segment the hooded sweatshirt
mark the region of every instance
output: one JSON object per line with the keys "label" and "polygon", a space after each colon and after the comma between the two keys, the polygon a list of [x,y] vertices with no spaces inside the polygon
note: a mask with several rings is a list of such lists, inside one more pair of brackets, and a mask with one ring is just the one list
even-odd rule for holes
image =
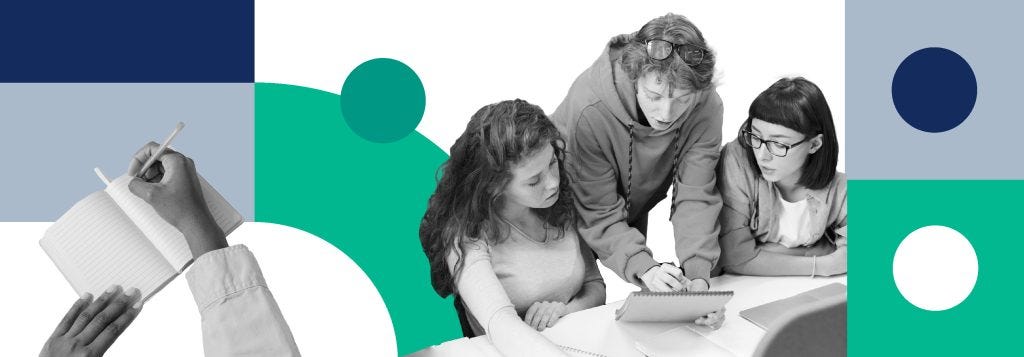
{"label": "hooded sweatshirt", "polygon": [[[620,66],[620,54],[633,35],[619,35],[611,40],[600,57],[575,80],[566,97],[550,117],[565,138],[570,161],[568,167],[574,178],[572,189],[581,219],[580,233],[604,264],[624,279],[636,285],[643,286],[639,276],[657,264],[647,246],[645,234],[633,226],[643,225],[649,211],[666,196],[673,181],[677,186],[672,202],[674,212],[670,218],[673,225],[676,253],[685,276],[691,279],[707,279],[720,254],[718,217],[723,203],[716,187],[715,169],[720,155],[723,108],[721,99],[713,87],[702,90],[695,104],[666,130],[657,131],[638,122],[636,87]],[[678,167],[672,172],[676,150],[681,150]],[[629,127],[631,121],[634,128],[631,136]],[[632,144],[632,162],[630,166],[630,148]],[[676,144],[676,130],[681,130]],[[626,199],[631,210],[626,212]],[[627,198],[627,185],[631,188]]]}

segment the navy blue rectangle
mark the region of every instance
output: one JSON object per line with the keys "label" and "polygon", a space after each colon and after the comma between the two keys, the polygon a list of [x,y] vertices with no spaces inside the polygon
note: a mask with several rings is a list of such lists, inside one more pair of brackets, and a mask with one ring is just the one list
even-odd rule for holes
{"label": "navy blue rectangle", "polygon": [[13,0],[0,3],[0,82],[206,82],[251,83],[254,79],[254,0],[170,1],[107,0],[99,1],[46,1]]}

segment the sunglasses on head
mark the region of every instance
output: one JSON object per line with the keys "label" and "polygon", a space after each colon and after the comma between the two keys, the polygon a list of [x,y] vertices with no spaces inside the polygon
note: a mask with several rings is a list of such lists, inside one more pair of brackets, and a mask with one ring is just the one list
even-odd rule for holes
{"label": "sunglasses on head", "polygon": [[646,42],[647,55],[654,60],[663,60],[669,58],[674,51],[687,65],[692,67],[702,63],[708,51],[702,47],[691,44],[677,44],[661,39],[653,39]]}

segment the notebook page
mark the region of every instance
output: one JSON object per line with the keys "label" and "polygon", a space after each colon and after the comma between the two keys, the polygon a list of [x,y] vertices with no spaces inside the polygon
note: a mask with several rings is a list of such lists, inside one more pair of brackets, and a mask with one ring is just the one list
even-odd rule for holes
{"label": "notebook page", "polygon": [[634,292],[629,295],[624,303],[616,312],[616,320],[628,322],[691,322],[702,316],[720,309],[733,297],[733,291],[703,291],[701,292]]}
{"label": "notebook page", "polygon": [[179,272],[183,270],[193,258],[190,249],[184,236],[179,230],[160,217],[153,207],[142,199],[129,191],[129,184],[132,178],[128,175],[123,175],[112,181],[105,190],[119,207],[137,227],[174,269]]}
{"label": "notebook page", "polygon": [[204,197],[213,217],[217,224],[222,230],[226,236],[228,235],[244,222],[244,217],[217,191],[199,174],[200,182]]}
{"label": "notebook page", "polygon": [[[184,236],[179,230],[168,223],[146,202],[131,192],[128,186],[132,178],[126,174],[111,182],[107,189],[111,196],[137,225],[158,249],[179,272],[184,270],[193,257]],[[245,220],[240,213],[231,206],[203,177],[199,176],[200,183],[204,198],[216,223],[227,236]]]}
{"label": "notebook page", "polygon": [[87,292],[98,296],[112,284],[138,288],[142,293],[143,298],[147,298],[176,276],[176,272],[104,191],[97,191],[80,201],[49,227],[40,242],[41,246],[79,295]]}

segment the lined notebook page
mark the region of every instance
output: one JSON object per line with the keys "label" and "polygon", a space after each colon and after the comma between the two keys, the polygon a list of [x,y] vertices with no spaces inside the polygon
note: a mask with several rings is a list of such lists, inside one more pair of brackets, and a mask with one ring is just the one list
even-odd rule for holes
{"label": "lined notebook page", "polygon": [[143,298],[147,298],[176,276],[176,272],[106,192],[100,191],[92,194],[77,203],[47,230],[40,244],[79,295],[89,292],[97,297],[112,284],[138,288],[142,293]]}
{"label": "lined notebook page", "polygon": [[191,251],[182,233],[159,215],[152,206],[134,194],[129,191],[129,184],[132,178],[128,175],[123,175],[111,182],[106,191],[114,201],[135,224],[143,234],[162,255],[176,271],[181,272],[192,259]]}
{"label": "lined notebook page", "polygon": [[[112,181],[106,190],[114,200],[136,224],[145,235],[164,256],[177,271],[181,272],[193,258],[187,243],[182,233],[162,218],[150,205],[130,191],[129,186],[132,176],[123,175]],[[204,198],[216,223],[227,236],[242,223],[245,219],[200,175],[199,179]]]}
{"label": "lined notebook page", "polygon": [[204,197],[214,219],[226,236],[232,232],[244,222],[244,217],[218,192],[200,175],[199,178]]}

